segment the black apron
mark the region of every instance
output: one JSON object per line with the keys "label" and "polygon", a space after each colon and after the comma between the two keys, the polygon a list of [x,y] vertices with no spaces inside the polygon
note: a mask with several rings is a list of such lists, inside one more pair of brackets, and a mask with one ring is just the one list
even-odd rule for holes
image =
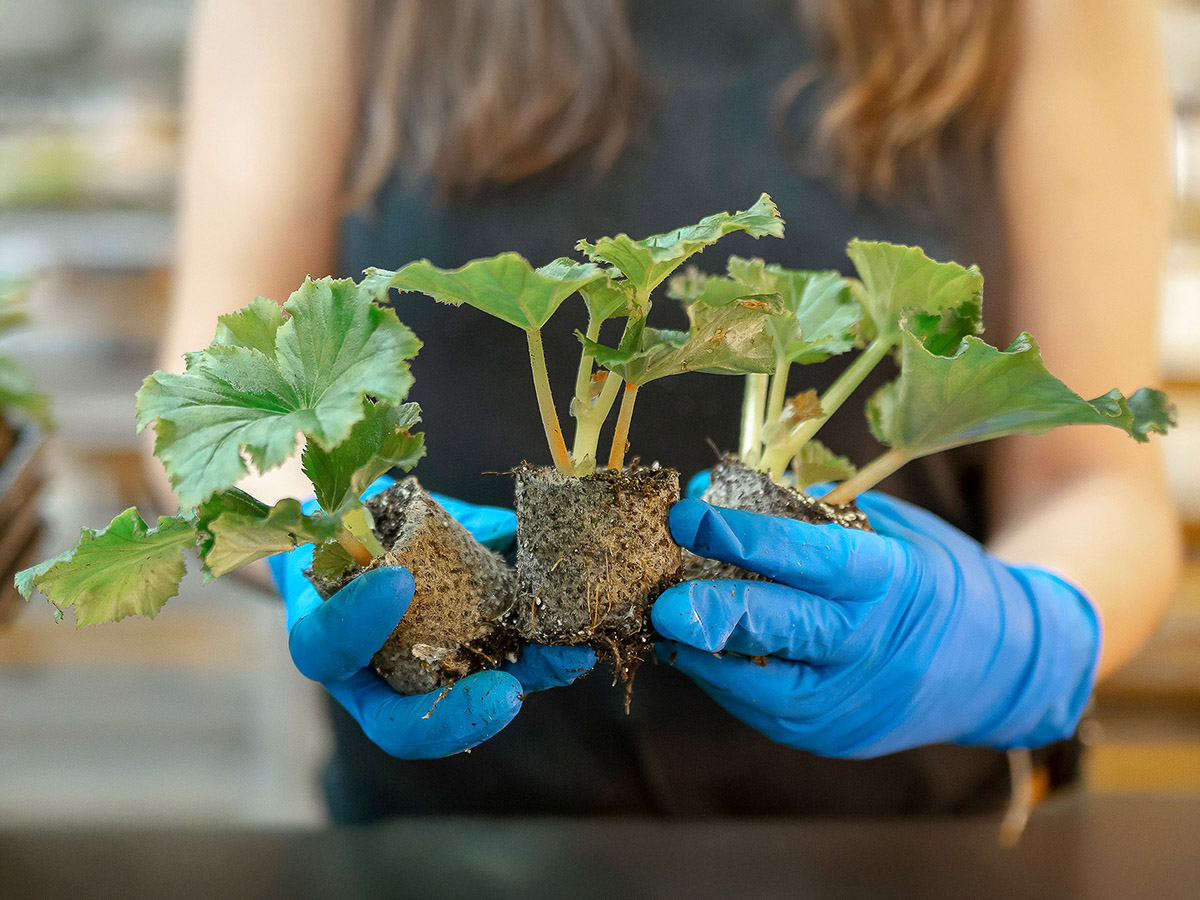
{"label": "black apron", "polygon": [[[761,257],[788,267],[850,271],[844,245],[853,237],[919,244],[935,259],[955,258],[950,228],[909,212],[845,202],[834,186],[799,174],[790,154],[811,125],[814,97],[801,97],[781,136],[771,129],[771,99],[778,85],[813,53],[793,23],[790,1],[649,0],[630,4],[630,23],[650,93],[650,110],[636,139],[602,177],[583,160],[505,188],[441,203],[430,185],[395,175],[383,189],[375,212],[352,215],[344,222],[340,269],[353,278],[369,265],[392,268],[423,256],[444,267],[514,249],[538,266],[574,251],[575,240],[625,232],[637,238],[687,224],[717,211],[746,209],[765,190],[787,220],[785,240],[731,235],[693,261],[710,272],[720,271],[728,254]],[[397,813],[859,814],[975,811],[1000,807],[1009,792],[1004,754],[979,748],[931,747],[868,761],[827,760],[778,745],[731,717],[682,674],[650,661],[637,674],[631,712],[603,666],[572,687],[530,695],[513,724],[474,751],[438,761],[402,762],[379,751],[334,703],[337,751],[325,777],[331,813],[339,821],[362,821]],[[426,343],[413,365],[429,451],[415,473],[427,487],[474,502],[511,505],[512,481],[505,473],[522,460],[549,463],[521,332],[468,307],[445,308],[420,295],[406,294],[394,302],[400,317]],[[743,379],[689,374],[655,382],[641,390],[630,436],[630,455],[673,466],[686,476],[715,461],[710,444],[736,450]],[[983,521],[977,466],[970,454],[913,463],[885,483],[886,490],[914,500],[978,537]],[[573,331],[586,325],[582,303],[574,299],[543,330],[549,370],[563,421],[579,355]],[[862,464],[880,453],[860,411],[866,396],[893,374],[887,361],[821,433],[823,441]],[[835,359],[828,365],[794,367],[791,389],[824,388],[846,363]],[[684,325],[683,314],[666,299],[655,306],[651,321],[666,327]],[[1058,768],[1074,768],[1069,752]]]}

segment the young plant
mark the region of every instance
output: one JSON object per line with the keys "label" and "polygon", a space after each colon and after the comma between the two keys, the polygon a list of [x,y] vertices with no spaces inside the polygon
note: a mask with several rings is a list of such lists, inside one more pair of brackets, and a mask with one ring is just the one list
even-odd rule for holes
{"label": "young plant", "polygon": [[[848,281],[849,292],[862,310],[862,322],[854,322],[850,308],[828,303],[837,290],[833,273],[789,273],[792,280],[806,284],[808,292],[787,292],[782,270],[731,259],[729,277],[745,290],[777,289],[789,310],[779,323],[772,319],[778,359],[805,363],[847,349],[856,330],[867,346],[820,397],[808,393],[782,405],[787,366],[775,370],[766,403],[759,401],[760,386],[751,382],[743,410],[742,460],[778,482],[791,464],[800,488],[824,479],[845,481],[824,498],[831,505],[845,504],[911,460],[946,449],[1017,433],[1037,434],[1065,424],[1105,424],[1118,427],[1140,442],[1174,424],[1173,411],[1162,392],[1143,387],[1128,398],[1115,390],[1093,400],[1084,400],[1046,370],[1033,337],[1022,333],[1005,351],[991,346],[976,335],[982,332],[982,277],[977,268],[934,262],[917,247],[853,240],[847,249],[860,278]],[[870,398],[867,413],[872,433],[890,449],[856,473],[851,463],[812,440],[815,434],[881,360],[894,351],[900,375]],[[800,340],[834,337],[815,352],[795,354],[782,350],[793,330]],[[707,285],[692,288],[701,297]],[[774,269],[778,281],[765,280]],[[821,274],[830,280],[819,289]]]}
{"label": "young plant", "polygon": [[[135,508],[126,509],[103,530],[84,529],[76,547],[17,575],[17,587],[27,599],[38,588],[61,612],[74,605],[77,626],[116,620],[136,614],[153,617],[177,591],[185,570],[184,551],[197,552],[207,581],[254,561],[307,543],[315,545],[314,571],[332,578],[383,553],[360,495],[371,482],[393,467],[410,469],[424,453],[423,436],[410,431],[419,420],[419,407],[404,401],[413,382],[407,361],[417,354],[421,342],[387,309],[378,307],[351,280],[307,280],[282,306],[261,297],[240,311],[220,317],[216,337],[206,349],[187,355],[183,374],[159,372],[148,377],[138,393],[138,428],[155,428],[155,449],[180,500],[179,514],[161,517],[151,529]],[[234,486],[252,466],[260,472],[279,466],[291,456],[302,437],[302,465],[314,488],[321,513],[306,514],[297,500],[285,499],[269,507]]]}
{"label": "young plant", "polygon": [[[456,270],[439,269],[424,259],[393,271],[368,269],[363,287],[381,300],[390,289],[422,292],[443,303],[472,305],[525,331],[538,404],[555,468],[548,470],[522,465],[516,472],[518,602],[514,610],[517,631],[526,639],[555,644],[591,643],[615,658],[619,673],[627,680],[647,647],[649,602],[682,575],[680,548],[670,538],[666,512],[679,495],[678,472],[654,467],[624,469],[631,417],[640,386],[658,378],[687,371],[738,373],[769,371],[774,363],[770,337],[764,332],[767,314],[780,312],[777,298],[748,292],[688,303],[689,330],[665,331],[648,326],[655,291],[691,257],[733,231],[782,237],[783,222],[770,198],[764,195],[750,209],[733,214],[719,213],[692,225],[637,241],[624,234],[576,244],[591,262],[560,259],[536,269],[513,252],[470,262]],[[542,350],[541,329],[569,296],[581,293],[588,315],[586,328],[576,334],[582,345],[570,409],[577,425],[570,451],[562,433]],[[622,397],[606,466],[600,465],[599,436],[619,393]],[[598,343],[602,326],[613,319],[624,319],[623,335],[615,348]]]}
{"label": "young plant", "polygon": [[[362,287],[381,300],[390,289],[421,292],[452,306],[465,303],[525,330],[539,409],[554,465],[563,474],[582,477],[597,470],[599,434],[623,385],[624,392],[606,467],[620,470],[625,456],[629,426],[638,390],[648,380],[683,371],[759,371],[763,355],[759,347],[747,347],[752,327],[762,332],[762,315],[748,315],[747,304],[738,305],[732,297],[693,312],[690,332],[667,332],[647,328],[653,292],[689,258],[733,231],[782,237],[784,224],[770,198],[764,194],[750,209],[734,214],[718,213],[695,224],[636,241],[624,234],[576,244],[593,262],[583,264],[563,257],[537,269],[514,252],[472,261],[457,270],[440,269],[425,259],[393,271],[368,268]],[[575,293],[581,293],[589,315],[586,330],[578,335],[583,345],[570,410],[576,421],[575,441],[568,452],[550,385],[541,340],[541,329],[564,301]],[[624,331],[617,348],[607,348],[597,343],[604,322],[624,317]],[[620,378],[593,377],[596,361]],[[749,362],[738,362],[742,348],[747,350]]]}

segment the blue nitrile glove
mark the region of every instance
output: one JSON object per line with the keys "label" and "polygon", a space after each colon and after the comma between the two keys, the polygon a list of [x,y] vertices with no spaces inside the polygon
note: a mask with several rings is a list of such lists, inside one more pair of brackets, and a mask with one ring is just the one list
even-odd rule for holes
{"label": "blue nitrile glove", "polygon": [[671,533],[682,546],[700,555],[735,564],[772,578],[773,582],[719,580],[684,582],[665,591],[651,608],[654,627],[668,639],[657,646],[659,656],[690,676],[727,710],[773,740],[825,756],[865,758],[939,741],[1005,748],[1040,746],[1072,734],[1093,685],[1100,642],[1100,623],[1093,606],[1080,590],[1047,570],[1007,564],[932,513],[872,491],[858,499],[877,533],[713,507],[699,500],[681,500],[670,511]]}
{"label": "blue nitrile glove", "polygon": [[[590,647],[524,646],[516,663],[466,677],[446,690],[411,696],[399,695],[370,666],[371,655],[384,643],[411,602],[414,586],[411,574],[403,567],[383,567],[366,572],[324,603],[303,573],[312,563],[312,546],[308,545],[268,559],[278,589],[286,605],[290,655],[301,673],[323,685],[359,723],[367,736],[389,754],[408,759],[444,757],[472,747],[498,733],[518,713],[525,693],[570,683],[593,667],[597,658]],[[509,510],[474,505],[435,494],[435,498],[484,545],[501,552],[515,541],[515,514]],[[363,496],[368,497],[390,485],[390,479],[380,479]],[[314,511],[315,500],[304,505],[306,513]]]}
{"label": "blue nitrile glove", "polygon": [[688,479],[684,488],[682,496],[686,498],[701,498],[710,485],[711,481],[711,470],[705,469],[696,473]]}

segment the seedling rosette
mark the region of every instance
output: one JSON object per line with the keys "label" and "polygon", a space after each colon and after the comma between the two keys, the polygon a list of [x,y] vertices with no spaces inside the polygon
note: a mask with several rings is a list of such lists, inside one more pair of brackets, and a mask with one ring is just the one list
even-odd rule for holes
{"label": "seedling rosette", "polygon": [[[1141,443],[1174,425],[1174,411],[1161,392],[1144,387],[1127,397],[1116,390],[1087,401],[1046,370],[1033,337],[1024,333],[1003,350],[982,340],[982,276],[976,268],[930,260],[919,247],[853,240],[847,249],[859,278],[843,279],[835,273],[791,271],[752,260],[730,259],[727,276],[709,279],[694,273],[675,288],[684,297],[702,297],[712,292],[777,291],[787,311],[771,321],[777,365],[771,376],[747,376],[739,455],[715,467],[704,498],[715,504],[855,527],[870,527],[852,503],[855,498],[913,459],[956,447],[1013,434],[1039,434],[1066,424],[1103,424],[1119,428]],[[867,416],[872,433],[888,449],[860,470],[813,438],[877,364],[890,354],[896,358],[900,374],[868,399]],[[786,385],[790,367],[858,348],[858,354],[821,396],[811,391],[787,399]],[[694,562],[689,573],[696,577],[746,575],[715,564]],[[803,492],[808,486],[825,481],[841,482],[818,501]]]}
{"label": "seedling rosette", "polygon": [[[138,425],[155,429],[155,447],[179,499],[181,510],[149,526],[135,508],[127,509],[100,531],[85,528],[76,547],[17,576],[17,587],[27,598],[37,588],[62,612],[73,606],[77,626],[120,620],[132,614],[154,617],[179,588],[188,551],[198,555],[205,579],[216,578],[248,563],[306,544],[314,545],[313,570],[316,579],[338,579],[355,566],[377,565],[389,552],[375,534],[371,512],[360,496],[373,481],[393,468],[411,469],[424,453],[423,435],[411,431],[421,418],[417,404],[405,401],[413,382],[408,363],[421,344],[392,311],[375,305],[352,280],[309,280],[281,306],[260,297],[243,310],[220,318],[216,337],[207,348],[187,355],[185,372],[151,374],[138,393]],[[284,463],[303,441],[301,464],[315,491],[316,509],[306,510],[293,498],[267,506],[235,486],[250,470],[266,471]],[[407,618],[376,657],[377,667],[400,689],[411,692],[443,679],[442,666],[420,667],[419,679],[386,663],[397,647],[430,646],[426,635],[414,633]],[[425,655],[448,657],[454,675],[471,646],[442,647]],[[418,577],[414,608],[439,601],[435,585]],[[470,551],[487,556],[457,525],[442,528]]]}
{"label": "seedling rosette", "polygon": [[[687,260],[731,232],[782,237],[784,224],[770,198],[764,195],[746,211],[711,215],[698,223],[637,241],[624,234],[577,244],[590,263],[561,258],[537,269],[513,252],[473,261],[456,270],[444,270],[423,259],[395,271],[368,269],[364,286],[382,300],[390,289],[425,293],[441,303],[472,306],[525,331],[535,392],[554,467],[521,466],[516,472],[518,598],[513,617],[523,639],[556,644],[590,643],[613,656],[619,674],[628,680],[648,645],[650,602],[682,574],[681,550],[669,536],[666,513],[679,496],[678,472],[653,466],[624,466],[630,425],[639,389],[655,379],[691,371],[737,374],[768,371],[772,363],[764,313],[778,310],[775,297],[729,296],[704,298],[688,304],[689,330],[668,332],[647,325],[656,290]],[[564,437],[542,349],[541,329],[565,301],[579,292],[587,312],[586,329],[577,333],[582,349],[569,410],[576,426],[570,450]],[[621,396],[606,466],[599,465],[599,434]],[[615,318],[625,323],[616,348],[598,343],[602,325]]]}

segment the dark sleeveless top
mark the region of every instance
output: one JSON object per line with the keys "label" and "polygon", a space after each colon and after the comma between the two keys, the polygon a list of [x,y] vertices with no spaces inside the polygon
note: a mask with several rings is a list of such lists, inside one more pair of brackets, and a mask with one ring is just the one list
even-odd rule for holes
{"label": "dark sleeveless top", "polygon": [[[629,4],[630,22],[650,96],[644,129],[606,174],[597,177],[583,160],[503,189],[441,203],[431,186],[396,176],[384,187],[376,215],[352,215],[344,224],[340,270],[351,277],[370,265],[394,267],[423,256],[444,267],[514,249],[537,265],[573,252],[575,240],[625,232],[637,238],[696,221],[716,211],[746,209],[764,190],[773,197],[787,222],[785,240],[730,235],[694,262],[718,272],[729,253],[759,257],[791,267],[849,269],[844,249],[851,236],[919,244],[934,258],[951,259],[955,252],[946,229],[907,213],[843,201],[833,186],[798,174],[771,125],[771,98],[778,85],[813,53],[793,23],[788,0],[651,0]],[[435,761],[397,762],[378,750],[340,709],[334,709],[339,752],[326,774],[334,818],[353,822],[401,812],[783,814],[954,811],[994,807],[1008,794],[1004,755],[981,749],[936,747],[869,761],[827,760],[777,745],[725,713],[684,675],[651,661],[638,672],[630,715],[606,671],[597,671],[570,688],[530,695],[512,725],[470,753]],[[415,472],[427,487],[475,502],[511,505],[512,482],[504,473],[522,460],[549,462],[520,331],[471,309],[442,307],[419,295],[405,294],[395,303],[400,316],[426,343],[413,367],[430,453]],[[654,382],[640,392],[630,436],[630,454],[676,467],[687,476],[715,460],[706,438],[722,449],[735,449],[743,379],[690,374]],[[885,484],[977,535],[982,520],[970,471],[936,462],[909,466]],[[563,422],[579,353],[573,330],[584,326],[582,304],[574,299],[543,329],[548,363]],[[822,439],[862,464],[880,452],[856,408],[890,373],[880,370],[822,433]],[[791,388],[824,387],[845,363],[795,368]],[[790,137],[802,140],[813,114],[803,98],[786,123]],[[681,314],[669,301],[656,304],[651,321],[678,327]]]}

